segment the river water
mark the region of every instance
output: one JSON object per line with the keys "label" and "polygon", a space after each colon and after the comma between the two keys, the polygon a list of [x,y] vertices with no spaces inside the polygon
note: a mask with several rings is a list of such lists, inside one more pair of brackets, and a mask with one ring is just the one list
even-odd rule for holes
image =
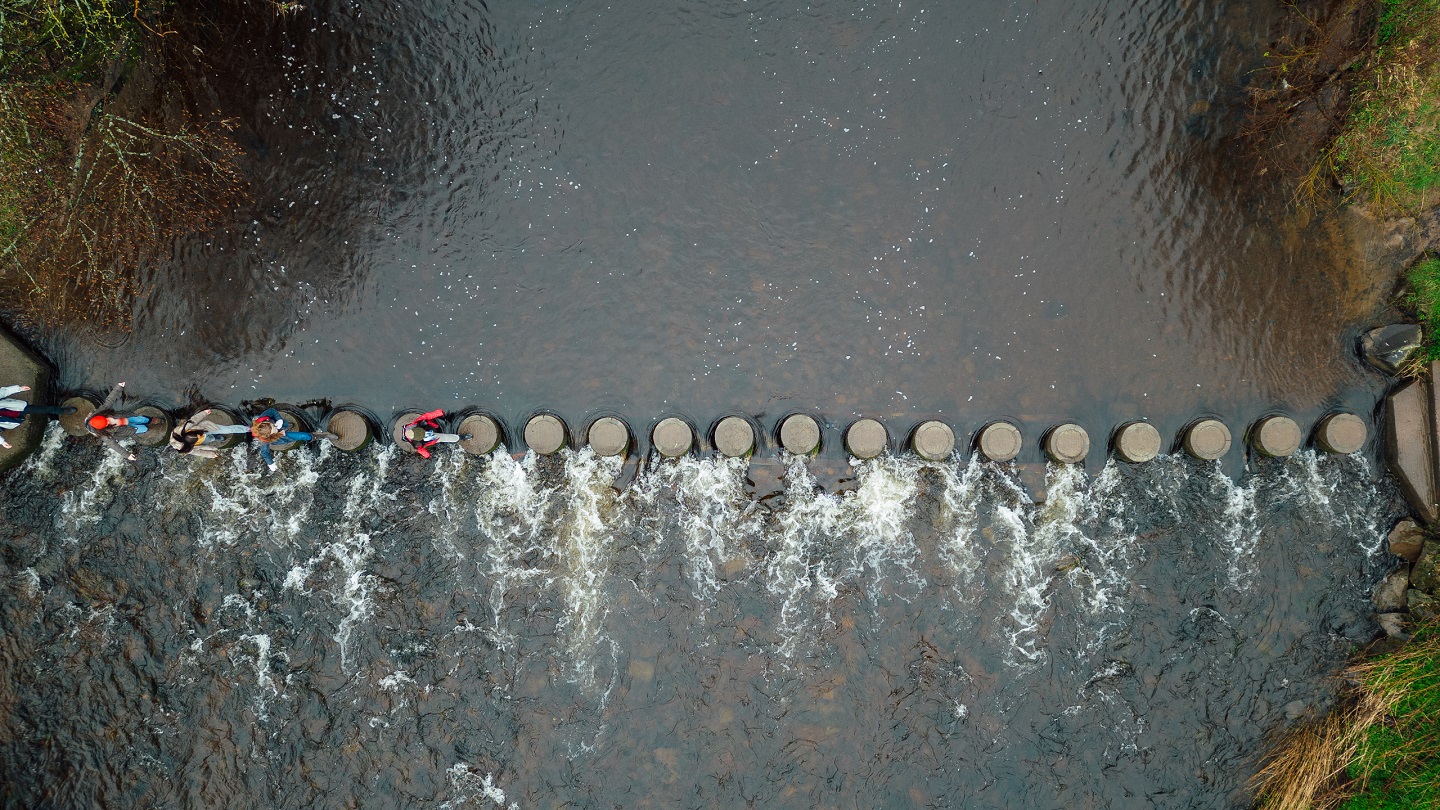
{"label": "river water", "polygon": [[[1353,361],[1353,339],[1377,308],[1365,234],[1350,221],[1298,216],[1253,184],[1226,139],[1279,7],[1237,2],[875,4],[689,1],[669,3],[319,3],[281,20],[221,5],[197,14],[193,92],[224,109],[245,149],[255,203],[215,233],[180,244],[174,261],[147,269],[132,331],[122,338],[74,329],[36,336],[68,389],[101,388],[121,377],[141,396],[178,407],[188,390],[230,405],[260,396],[359,402],[385,417],[403,407],[486,407],[510,428],[510,447],[482,460],[444,453],[431,463],[376,446],[352,456],[317,447],[286,454],[277,477],[242,449],[211,463],[147,453],[135,469],[52,428],[40,453],[0,481],[0,754],[6,803],[22,806],[636,806],[1239,807],[1268,737],[1329,702],[1332,672],[1374,633],[1368,590],[1392,562],[1380,545],[1402,507],[1371,453],[1246,461],[1241,441],[1222,466],[1167,455],[1145,466],[1107,464],[1102,437],[1121,420],[1148,416],[1168,435],[1202,412],[1236,429],[1277,408],[1308,424],[1334,407],[1370,414],[1385,382]],[[785,412],[811,411],[828,424],[820,459],[606,461],[580,450],[538,460],[512,441],[517,426],[542,407],[582,426],[596,412],[624,414],[638,430],[673,412],[702,425],[736,411],[770,429]],[[884,418],[897,437],[922,418],[946,418],[962,436],[992,417],[1014,418],[1030,439],[1061,418],[1079,421],[1097,438],[1086,467],[1044,468],[1032,439],[1020,467],[895,456],[852,466],[839,450],[838,429],[860,414]]]}

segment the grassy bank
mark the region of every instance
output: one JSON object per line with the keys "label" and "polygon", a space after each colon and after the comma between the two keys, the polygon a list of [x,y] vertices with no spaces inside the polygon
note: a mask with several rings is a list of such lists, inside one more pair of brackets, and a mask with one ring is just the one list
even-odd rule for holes
{"label": "grassy bank", "polygon": [[197,110],[182,88],[173,88],[168,69],[186,56],[184,33],[171,28],[174,0],[0,0],[0,171],[7,180],[0,188],[0,285],[8,291],[4,305],[17,319],[34,323],[85,322],[126,327],[137,274],[143,263],[167,256],[176,238],[203,228],[242,197],[237,150],[214,110]]}
{"label": "grassy bank", "polygon": [[1423,328],[1426,343],[1414,359],[1413,373],[1418,374],[1428,367],[1431,362],[1440,361],[1440,259],[1428,257],[1415,264],[1408,272],[1409,291],[1402,302],[1414,315]]}
{"label": "grassy bank", "polygon": [[1348,194],[1386,212],[1412,212],[1440,205],[1440,0],[1380,0],[1375,21],[1373,48],[1353,77],[1350,105],[1340,131],[1326,157]]}
{"label": "grassy bank", "polygon": [[1440,627],[1430,625],[1418,628],[1412,640],[1397,651],[1357,664],[1344,674],[1351,685],[1339,706],[1324,718],[1295,728],[1282,742],[1257,778],[1257,805],[1268,810],[1302,810],[1338,807],[1348,810],[1396,810],[1440,806]]}

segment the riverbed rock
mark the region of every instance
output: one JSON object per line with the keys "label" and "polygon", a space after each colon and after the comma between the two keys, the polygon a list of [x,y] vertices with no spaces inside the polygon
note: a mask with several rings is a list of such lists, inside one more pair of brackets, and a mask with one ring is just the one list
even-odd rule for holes
{"label": "riverbed rock", "polygon": [[1412,563],[1418,559],[1424,546],[1425,539],[1423,531],[1414,520],[1407,518],[1397,523],[1388,536],[1387,543],[1390,553]]}
{"label": "riverbed rock", "polygon": [[1398,481],[1409,505],[1425,523],[1434,523],[1440,515],[1435,489],[1435,474],[1430,397],[1425,385],[1417,381],[1401,386],[1387,397],[1386,443],[1387,461]]}
{"label": "riverbed rock", "polygon": [[1405,614],[1392,612],[1375,615],[1375,620],[1388,637],[1403,639],[1409,637],[1405,631]]}
{"label": "riverbed rock", "polygon": [[1421,346],[1423,341],[1423,334],[1420,325],[1403,323],[1381,327],[1368,332],[1362,337],[1361,346],[1364,359],[1373,366],[1390,375],[1398,374],[1403,366]]}
{"label": "riverbed rock", "polygon": [[1433,542],[1425,544],[1410,573],[1410,581],[1412,586],[1433,595],[1440,591],[1440,543]]}
{"label": "riverbed rock", "polygon": [[[46,402],[50,385],[50,369],[47,363],[21,343],[7,331],[0,327],[0,386],[19,385],[29,385],[32,390],[18,394],[14,398],[37,404]],[[6,441],[11,444],[11,448],[0,448],[0,470],[4,470],[19,463],[37,447],[43,435],[47,419],[31,415],[16,429],[5,432]]]}
{"label": "riverbed rock", "polygon": [[1412,588],[1407,593],[1407,603],[1412,620],[1420,622],[1429,622],[1440,618],[1440,601],[1435,598],[1420,591]]}
{"label": "riverbed rock", "polygon": [[1382,580],[1375,588],[1372,594],[1372,601],[1378,613],[1390,613],[1405,609],[1407,603],[1406,595],[1409,584],[1409,574],[1407,570],[1402,569],[1393,572]]}

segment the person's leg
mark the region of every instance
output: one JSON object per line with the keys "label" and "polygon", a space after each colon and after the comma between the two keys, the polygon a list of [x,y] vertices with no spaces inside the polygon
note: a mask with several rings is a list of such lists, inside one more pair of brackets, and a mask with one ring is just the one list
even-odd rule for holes
{"label": "person's leg", "polygon": [[23,413],[28,414],[57,415],[64,415],[75,412],[76,408],[48,405],[26,405],[23,409]]}
{"label": "person's leg", "polygon": [[249,433],[249,427],[245,425],[229,425],[225,426],[216,426],[215,430],[206,431],[211,435],[223,435],[242,434]]}
{"label": "person's leg", "polygon": [[461,437],[456,434],[440,433],[431,434],[433,441],[437,443],[455,443],[460,441]]}
{"label": "person's leg", "polygon": [[132,415],[125,418],[128,425],[145,425],[149,423],[149,417],[141,415]]}
{"label": "person's leg", "polygon": [[294,431],[286,431],[285,436],[285,440],[287,443],[291,441],[308,442],[313,440],[314,436],[310,432]]}

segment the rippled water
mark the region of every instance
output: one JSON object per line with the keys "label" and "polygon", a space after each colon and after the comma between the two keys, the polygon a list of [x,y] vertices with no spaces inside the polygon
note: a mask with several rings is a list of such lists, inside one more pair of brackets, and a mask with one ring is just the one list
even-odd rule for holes
{"label": "rippled water", "polygon": [[215,98],[247,148],[256,204],[226,229],[182,246],[174,263],[151,270],[131,338],[113,349],[74,329],[43,337],[68,386],[101,388],[126,377],[136,391],[176,405],[189,385],[222,403],[262,396],[360,402],[380,413],[415,406],[487,406],[509,421],[546,407],[575,423],[604,410],[643,424],[675,411],[704,424],[733,409],[759,416],[804,408],[842,425],[859,413],[894,420],[898,432],[932,414],[969,426],[1004,414],[1037,431],[1066,417],[1099,432],[1140,415],[1172,432],[1203,410],[1242,424],[1277,406],[1309,422],[1332,406],[1368,411],[1382,383],[1346,359],[1376,294],[1365,238],[1349,221],[1297,218],[1253,183],[1251,162],[1227,145],[1279,5],[1220,1],[1095,3],[650,2],[490,4],[472,2],[384,4],[323,2],[280,22],[221,6],[201,12],[198,94]]}
{"label": "rippled water", "polygon": [[851,492],[821,492],[802,459],[788,460],[782,495],[756,500],[741,462],[699,458],[644,466],[628,489],[613,489],[621,466],[585,451],[555,458],[445,455],[434,465],[387,448],[356,455],[306,450],[286,455],[282,476],[263,477],[259,458],[242,452],[211,462],[147,455],[137,473],[119,469],[98,446],[49,447],[2,483],[0,590],[7,667],[0,690],[8,730],[0,750],[15,804],[146,806],[674,806],[678,805],[1047,807],[1090,806],[1231,807],[1241,805],[1265,735],[1329,701],[1328,673],[1369,636],[1368,585],[1389,562],[1378,546],[1399,505],[1362,456],[1264,461],[1237,485],[1211,464],[1166,456],[1149,465],[1050,469],[1046,504],[1032,504],[1009,465],[888,458],[858,465]]}
{"label": "rippled water", "polygon": [[[640,434],[660,415],[748,414],[765,427],[800,409],[827,423],[821,458],[618,463],[567,450],[558,457],[440,454],[432,463],[376,447],[354,456],[314,447],[287,454],[276,477],[242,449],[212,463],[148,453],[136,469],[51,429],[39,454],[0,480],[0,790],[15,806],[641,806],[1240,807],[1266,736],[1329,701],[1329,673],[1372,633],[1368,589],[1392,562],[1379,548],[1400,504],[1367,455],[1246,461],[1238,432],[1257,415],[1283,409],[1306,425],[1334,407],[1370,413],[1384,383],[1352,360],[1351,345],[1382,293],[1363,222],[1294,215],[1252,180],[1226,139],[1279,7],[1243,2],[856,2],[368,3],[323,1],[281,20],[222,3],[194,7],[196,65],[174,65],[197,98],[214,99],[244,145],[256,205],[148,271],[130,336],[96,336],[79,327],[37,337],[73,390],[129,379],[132,392],[177,406],[188,388],[224,404],[261,396],[358,402],[384,416],[403,407],[488,407],[512,429],[543,407],[579,426],[599,412],[625,415]],[[1028,436],[1022,467],[890,457],[850,467],[837,431],[858,414],[883,418],[897,438],[924,417],[944,417],[962,436],[998,415],[1016,419]],[[1238,437],[1223,467],[1168,455],[1141,467],[1106,464],[1103,436],[1119,421],[1148,416],[1169,436],[1199,412],[1225,417]],[[1087,468],[1043,468],[1034,438],[1061,418],[1079,421],[1096,437]]]}

